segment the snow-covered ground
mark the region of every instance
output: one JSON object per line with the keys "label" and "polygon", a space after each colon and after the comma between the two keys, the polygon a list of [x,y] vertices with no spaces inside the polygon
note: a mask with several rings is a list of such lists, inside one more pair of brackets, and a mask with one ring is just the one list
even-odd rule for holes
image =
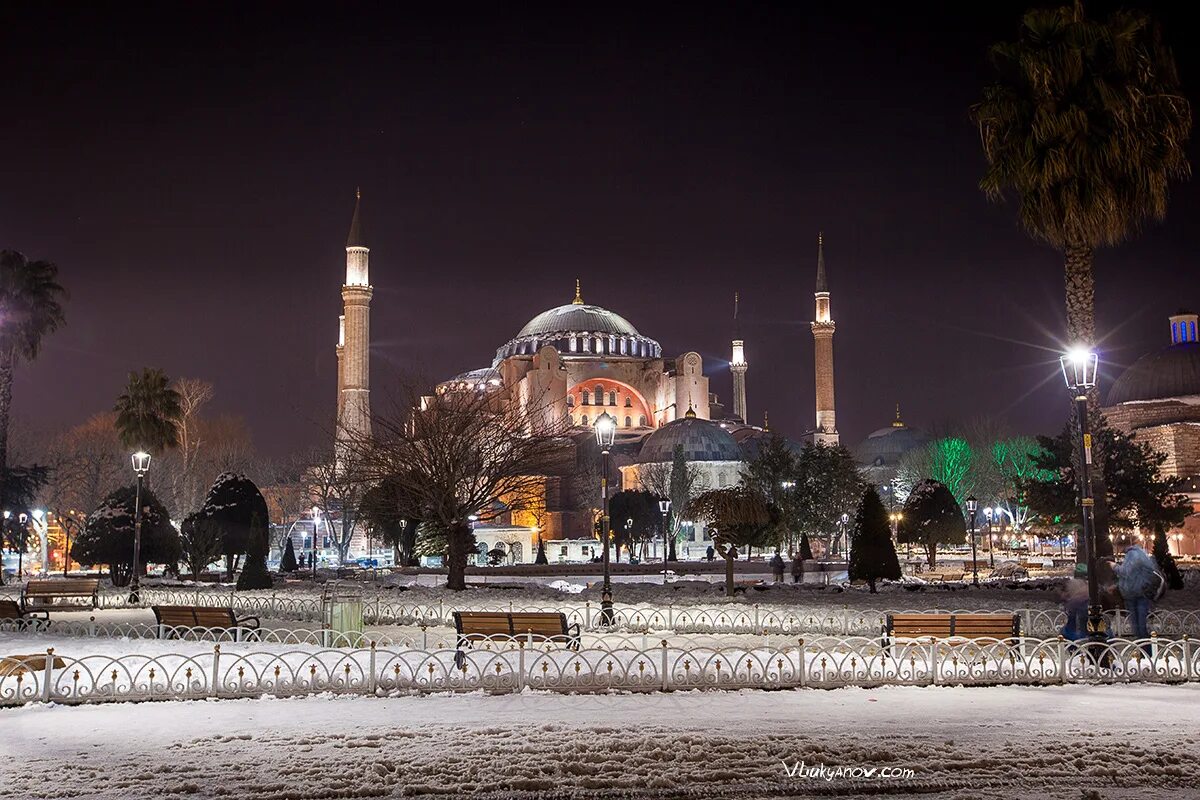
{"label": "snow-covered ground", "polygon": [[[502,697],[477,694],[378,699],[328,696],[285,700],[264,699],[61,707],[34,705],[0,711],[0,797],[34,800],[173,797],[282,799],[432,796],[483,798],[750,798],[836,794],[840,796],[913,795],[939,799],[998,798],[1200,798],[1200,685],[860,689],[567,696],[530,692]],[[795,766],[912,769],[911,777],[801,777]]]}

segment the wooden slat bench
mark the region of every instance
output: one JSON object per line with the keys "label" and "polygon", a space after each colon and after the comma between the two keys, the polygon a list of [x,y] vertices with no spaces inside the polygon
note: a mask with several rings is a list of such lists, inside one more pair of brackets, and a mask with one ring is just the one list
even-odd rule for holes
{"label": "wooden slat bench", "polygon": [[955,614],[916,613],[912,614],[887,614],[883,632],[885,648],[890,642],[901,639],[993,639],[1004,641],[1016,639],[1020,637],[1020,616],[1010,614]]}
{"label": "wooden slat bench", "polygon": [[4,599],[0,601],[0,622],[6,622],[11,625],[15,623],[19,627],[28,627],[31,623],[35,625],[48,620],[48,611],[26,611],[22,609],[17,601]]}
{"label": "wooden slat bench", "polygon": [[39,654],[18,654],[0,657],[0,678],[20,675],[28,671],[41,671],[45,669],[49,660],[53,659],[52,667],[56,669],[66,669],[66,662],[58,656],[52,656],[44,652]]}
{"label": "wooden slat bench", "polygon": [[94,609],[98,607],[99,578],[57,578],[55,579],[32,579],[22,588],[21,605],[23,611],[40,610],[59,610],[85,608]]}
{"label": "wooden slat bench", "polygon": [[921,577],[928,582],[933,583],[959,582],[965,580],[969,573],[956,571],[947,572],[931,572],[922,574]]}
{"label": "wooden slat bench", "polygon": [[232,608],[222,607],[182,606],[163,606],[157,605],[152,607],[158,627],[158,634],[161,639],[169,629],[187,628],[220,629],[240,629],[257,630],[260,626],[259,618],[251,616],[238,618]]}
{"label": "wooden slat bench", "polygon": [[578,623],[568,625],[565,614],[554,612],[503,612],[457,611],[453,613],[457,637],[457,647],[469,646],[473,639],[510,638],[529,636],[541,641],[564,642],[569,649],[579,650],[580,645],[580,627]]}

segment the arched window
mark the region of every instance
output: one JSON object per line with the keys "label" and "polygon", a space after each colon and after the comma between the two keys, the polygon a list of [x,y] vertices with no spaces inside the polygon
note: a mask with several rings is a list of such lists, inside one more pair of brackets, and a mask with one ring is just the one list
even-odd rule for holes
{"label": "arched window", "polygon": [[610,391],[608,398],[608,405],[613,406],[617,405],[616,398],[616,391]]}
{"label": "arched window", "polygon": [[627,395],[626,394],[624,406],[627,408],[632,408],[632,400],[631,396]]}
{"label": "arched window", "polygon": [[590,394],[585,390],[581,392],[582,405],[586,406],[590,404]]}
{"label": "arched window", "polygon": [[600,406],[604,404],[603,390],[601,386],[596,386],[594,389],[594,404]]}
{"label": "arched window", "polygon": [[581,418],[581,424],[586,427],[589,423],[589,419],[587,414],[583,414]]}
{"label": "arched window", "polygon": [[602,338],[596,337],[595,340],[595,352],[599,353],[603,352]]}
{"label": "arched window", "polygon": [[646,427],[647,423],[647,418],[642,414],[639,418],[639,427]]}
{"label": "arched window", "polygon": [[631,418],[630,416],[626,416],[624,421],[625,427],[632,427],[631,422]]}
{"label": "arched window", "polygon": [[576,337],[570,337],[569,350],[571,353],[577,352],[577,341]]}
{"label": "arched window", "polygon": [[574,407],[574,396],[569,394],[567,397],[567,407]]}

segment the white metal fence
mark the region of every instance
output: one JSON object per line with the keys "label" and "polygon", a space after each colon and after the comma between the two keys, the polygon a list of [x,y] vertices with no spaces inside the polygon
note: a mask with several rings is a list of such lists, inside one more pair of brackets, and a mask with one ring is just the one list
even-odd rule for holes
{"label": "white metal fence", "polygon": [[[1057,635],[1065,623],[1065,615],[1058,609],[1001,608],[993,609],[876,609],[817,607],[810,608],[739,603],[704,605],[617,605],[614,629],[629,631],[671,631],[700,633],[815,634],[842,636],[869,636],[880,632],[888,614],[915,613],[1003,613],[1021,616],[1021,632],[1026,636],[1049,637]],[[564,613],[569,623],[579,623],[583,630],[601,630],[599,606],[591,603],[454,603],[412,603],[381,593],[364,598],[364,621],[376,625],[393,624],[437,627],[453,625],[452,611],[461,610]],[[148,588],[141,591],[142,605],[211,605],[232,607],[237,611],[276,619],[320,620],[321,602],[318,596],[227,591]],[[1162,636],[1200,636],[1200,610],[1155,610],[1150,617],[1150,629]],[[1134,632],[1124,611],[1118,610],[1108,614],[1110,632],[1117,636],[1129,636]],[[129,607],[127,592],[109,592],[100,596],[101,608]]]}
{"label": "white metal fence", "polygon": [[229,652],[219,644],[202,653],[60,656],[49,650],[43,654],[0,657],[0,706],[39,701],[72,704],[96,702],[309,695],[319,693],[382,695],[455,691],[517,692],[526,688],[563,693],[735,689],[835,688],[844,686],[1015,684],[1045,685],[1084,682],[1183,682],[1200,680],[1195,648],[1189,637],[1079,645],[1057,638],[953,643],[935,640],[882,643],[879,639],[819,637],[772,647],[676,647],[664,642],[648,647],[587,648],[577,651],[521,639],[467,650],[364,647],[352,649],[278,649]]}

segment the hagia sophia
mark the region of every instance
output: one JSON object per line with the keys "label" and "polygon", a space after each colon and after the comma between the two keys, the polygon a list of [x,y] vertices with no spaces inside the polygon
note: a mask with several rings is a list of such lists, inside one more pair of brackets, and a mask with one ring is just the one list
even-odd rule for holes
{"label": "hagia sophia", "polygon": [[[747,421],[747,387],[750,369],[734,306],[728,367],[733,377],[732,408],[728,411],[711,389],[702,356],[694,351],[666,357],[660,344],[617,312],[584,301],[584,287],[576,281],[571,301],[538,313],[496,350],[490,364],[446,379],[434,387],[437,394],[469,391],[496,393],[504,402],[519,403],[557,420],[568,420],[578,437],[590,437],[590,427],[603,412],[616,419],[619,437],[612,453],[625,489],[641,488],[645,465],[670,462],[677,445],[699,470],[708,488],[737,485],[746,462],[769,432]],[[1141,358],[1111,385],[1105,411],[1111,423],[1168,454],[1166,469],[1175,475],[1200,476],[1200,358],[1195,313],[1171,316],[1172,342],[1164,349]],[[346,247],[347,261],[338,344],[338,438],[370,435],[369,309],[372,293],[368,269],[369,251],[360,221],[361,196],[356,202]],[[585,560],[595,555],[591,511],[573,495],[570,475],[547,476],[544,511],[534,521],[517,511],[476,527],[481,553],[498,546],[508,549],[514,561],[532,561],[538,536],[546,543],[550,560]],[[815,374],[814,426],[802,440],[827,445],[840,445],[835,409],[833,337],[835,330],[822,236],[818,236],[812,324]],[[930,441],[927,434],[902,422],[899,406],[894,420],[851,449],[866,478],[877,485],[888,486],[903,454]],[[680,558],[698,557],[708,546],[702,526],[694,526],[679,547]],[[1200,537],[1200,516],[1194,514],[1172,545],[1196,553]]]}

